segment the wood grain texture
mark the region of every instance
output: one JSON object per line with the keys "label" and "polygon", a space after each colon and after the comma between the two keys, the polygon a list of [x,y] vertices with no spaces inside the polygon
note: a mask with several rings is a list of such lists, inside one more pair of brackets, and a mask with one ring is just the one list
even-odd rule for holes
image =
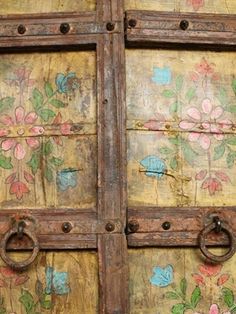
{"label": "wood grain texture", "polygon": [[[229,152],[234,149],[234,135],[235,115],[232,105],[236,101],[233,87],[234,77],[234,59],[235,53],[194,52],[159,50],[126,50],[127,76],[127,95],[128,161],[128,198],[129,206],[136,206],[153,205],[162,207],[171,206],[216,206],[220,204],[224,206],[231,206],[235,205],[234,190],[235,183],[234,178],[235,165],[233,154]],[[215,187],[207,180],[209,173],[214,180]],[[220,114],[216,119],[215,110]],[[206,140],[205,146],[201,140]],[[209,103],[208,109],[204,106]],[[220,124],[222,120],[226,125]],[[138,61],[142,59],[142,64]]]}
{"label": "wood grain texture", "polygon": [[234,1],[228,0],[216,0],[214,1],[208,0],[158,0],[160,1],[153,0],[125,0],[125,10],[151,10],[160,11],[181,12],[181,13],[186,12],[211,13],[217,14],[216,13],[236,14],[236,5]]}
{"label": "wood grain texture", "polygon": [[[217,312],[222,313],[229,313],[230,306],[227,305],[226,292],[234,297],[235,265],[235,258],[223,264],[219,264],[214,266],[205,263],[196,249],[163,249],[152,248],[146,249],[129,250],[130,287],[129,285],[131,308],[130,314],[149,314],[158,313],[165,314],[174,313],[179,308],[183,308],[185,313],[213,313],[213,308],[217,308]],[[218,249],[215,253],[222,253],[222,250]],[[187,304],[191,306],[187,309]],[[195,302],[191,302],[194,298]],[[183,304],[181,306],[176,304]]]}
{"label": "wood grain texture", "polygon": [[[183,44],[185,49],[189,49],[190,44],[198,45],[198,47],[211,44],[216,46],[219,45],[234,46],[235,40],[235,32],[236,28],[234,15],[226,15],[202,14],[200,15],[196,13],[176,13],[152,11],[134,11],[126,11],[127,28],[126,35],[127,42],[132,46],[145,44],[153,47],[154,44],[158,45]],[[182,22],[187,24],[184,26],[180,23]],[[135,25],[132,25],[132,21],[135,21]],[[188,47],[184,45],[188,43]]]}
{"label": "wood grain texture", "polygon": [[[41,312],[39,313],[64,313],[68,312],[73,314],[84,313],[93,314],[98,313],[98,269],[96,252],[77,252],[73,251],[63,252],[52,252],[41,252],[36,261],[27,271],[19,273],[13,272],[1,263],[0,271],[1,281],[1,308],[2,313],[15,313],[20,314]],[[12,253],[14,259],[24,259],[27,253]]]}
{"label": "wood grain texture", "polygon": [[3,0],[0,1],[1,11],[1,15],[10,14],[38,13],[55,12],[66,12],[87,11],[91,11],[95,10],[96,6],[96,0],[82,0],[78,1],[66,0],[60,1],[62,0],[50,0],[48,1],[44,0],[36,2],[32,0],[21,0],[20,2],[15,0],[11,0],[7,2]]}

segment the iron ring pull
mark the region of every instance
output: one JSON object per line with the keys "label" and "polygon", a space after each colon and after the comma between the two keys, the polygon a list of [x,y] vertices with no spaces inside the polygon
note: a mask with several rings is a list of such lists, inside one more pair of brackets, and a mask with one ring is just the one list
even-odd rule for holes
{"label": "iron ring pull", "polygon": [[[32,232],[28,229],[24,227],[26,226],[24,222],[20,221],[17,226],[15,226],[7,231],[3,237],[0,243],[0,255],[3,261],[10,267],[15,270],[23,270],[33,263],[37,256],[39,252],[39,245],[38,240],[34,232]],[[7,254],[7,244],[9,240],[13,235],[17,235],[20,240],[22,238],[24,234],[26,235],[32,240],[33,244],[33,250],[31,255],[26,260],[17,262],[10,258]]]}
{"label": "iron ring pull", "polygon": [[[214,217],[213,222],[207,226],[200,232],[199,237],[199,241],[200,249],[204,256],[207,258],[212,262],[219,263],[224,262],[231,258],[235,253],[236,249],[236,243],[235,238],[233,234],[233,231],[229,225],[222,221],[221,221],[219,217]],[[213,230],[217,233],[223,232],[226,233],[229,239],[230,248],[229,249],[224,255],[218,256],[220,255],[215,255],[209,251],[206,245],[206,239],[208,234]]]}

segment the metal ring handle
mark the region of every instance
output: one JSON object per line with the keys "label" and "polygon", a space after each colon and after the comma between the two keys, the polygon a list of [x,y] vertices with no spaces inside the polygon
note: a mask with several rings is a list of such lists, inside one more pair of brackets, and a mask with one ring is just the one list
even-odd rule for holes
{"label": "metal ring handle", "polygon": [[210,261],[218,263],[224,262],[231,258],[235,253],[236,249],[236,244],[235,239],[233,235],[233,230],[225,223],[221,221],[221,232],[222,232],[226,233],[229,239],[230,245],[229,251],[225,253],[226,254],[220,256],[212,254],[207,248],[206,245],[206,238],[209,233],[217,228],[216,223],[214,222],[205,227],[200,233],[199,236],[199,241],[200,249],[204,256],[208,258]]}
{"label": "metal ring handle", "polygon": [[39,244],[36,235],[26,228],[23,229],[22,233],[28,236],[33,242],[33,250],[31,256],[27,259],[23,261],[17,262],[11,259],[7,254],[6,249],[8,241],[12,236],[18,234],[18,229],[19,228],[15,227],[11,229],[3,236],[3,237],[0,244],[0,255],[2,259],[7,265],[13,269],[18,270],[22,270],[29,266],[29,265],[33,263],[37,256],[39,251]]}

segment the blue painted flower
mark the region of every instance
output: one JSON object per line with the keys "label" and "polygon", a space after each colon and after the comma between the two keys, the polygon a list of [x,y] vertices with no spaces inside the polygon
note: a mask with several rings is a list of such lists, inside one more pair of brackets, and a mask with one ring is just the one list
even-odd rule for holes
{"label": "blue painted flower", "polygon": [[161,68],[159,67],[155,67],[153,68],[154,74],[152,78],[152,81],[158,85],[166,85],[171,83],[171,69],[169,67],[165,67]]}
{"label": "blue painted flower", "polygon": [[54,293],[58,295],[68,294],[70,291],[68,280],[68,273],[66,272],[59,272],[55,271],[53,267],[46,267],[45,274],[46,272],[46,291],[45,289],[46,294],[50,294]]}
{"label": "blue painted flower", "polygon": [[61,73],[57,74],[56,79],[56,83],[59,93],[67,93],[76,89],[79,87],[79,81],[74,72],[70,72],[69,74],[65,75]]}
{"label": "blue painted flower", "polygon": [[165,162],[163,160],[156,156],[147,156],[147,157],[142,160],[141,160],[140,164],[144,167],[146,171],[145,172],[147,176],[156,177],[159,179],[160,178],[164,175],[167,169]]}
{"label": "blue painted flower", "polygon": [[61,191],[65,191],[69,189],[69,187],[74,188],[77,186],[77,169],[69,168],[61,170],[57,174],[57,180],[56,178],[57,185]]}
{"label": "blue painted flower", "polygon": [[171,265],[167,265],[167,266],[163,268],[159,267],[154,267],[153,270],[154,274],[150,280],[150,283],[156,286],[161,287],[165,287],[169,285],[173,282],[173,268]]}

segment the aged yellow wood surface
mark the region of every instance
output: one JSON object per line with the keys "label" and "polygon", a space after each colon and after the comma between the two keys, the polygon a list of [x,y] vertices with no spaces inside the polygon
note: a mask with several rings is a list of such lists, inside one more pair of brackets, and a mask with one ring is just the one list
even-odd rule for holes
{"label": "aged yellow wood surface", "polygon": [[67,12],[88,11],[95,10],[96,6],[96,0],[81,0],[77,1],[71,0],[43,0],[39,1],[31,0],[10,0],[6,1],[4,0],[0,0],[1,14],[22,14],[37,13],[60,12]]}
{"label": "aged yellow wood surface", "polygon": [[97,141],[96,136],[96,93],[95,78],[96,74],[95,53],[91,52],[64,52],[56,53],[8,54],[1,55],[0,68],[0,134],[1,138],[0,167],[0,175],[1,193],[0,198],[1,208],[68,207],[82,207],[87,208],[96,206]]}
{"label": "aged yellow wood surface", "polygon": [[[69,251],[67,252],[41,252],[32,266],[27,271],[18,273],[13,271],[7,267],[0,261],[0,313],[5,314],[21,314],[52,313],[58,314],[61,313],[80,314],[84,313],[89,314],[93,314],[98,313],[98,273],[97,256],[96,252],[77,252]],[[20,258],[24,259],[26,253],[12,253],[12,258]]]}
{"label": "aged yellow wood surface", "polygon": [[215,206],[236,205],[235,189],[236,184],[235,167],[236,152],[235,121],[236,103],[235,52],[219,53],[215,52],[152,50],[126,50],[127,72],[127,112],[128,146],[128,196],[129,206],[149,205],[168,206]]}
{"label": "aged yellow wood surface", "polygon": [[125,0],[125,6],[127,10],[135,9],[144,10],[168,11],[183,12],[190,12],[209,13],[213,13],[236,14],[236,2],[233,0]]}
{"label": "aged yellow wood surface", "polygon": [[[227,314],[234,313],[235,305],[235,283],[236,277],[235,270],[236,262],[235,258],[223,264],[213,265],[205,263],[197,249],[169,249],[152,248],[148,249],[129,250],[130,282],[130,288],[131,314],[177,314],[181,313],[192,314]],[[215,254],[222,254],[219,249],[215,250]]]}

